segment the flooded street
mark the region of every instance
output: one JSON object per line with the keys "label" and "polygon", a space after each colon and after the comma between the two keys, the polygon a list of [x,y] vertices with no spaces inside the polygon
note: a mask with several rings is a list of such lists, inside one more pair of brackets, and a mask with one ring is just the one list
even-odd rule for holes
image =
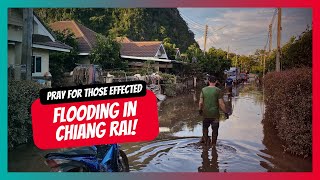
{"label": "flooded street", "polygon": [[[166,99],[161,105],[159,112],[159,119],[160,133],[157,139],[151,142],[122,144],[121,148],[125,151],[129,159],[130,171],[135,172],[201,172],[205,171],[216,172],[256,172],[279,171],[312,171],[312,165],[311,158],[304,159],[283,153],[281,143],[275,135],[275,132],[271,131],[261,123],[264,111],[264,105],[261,91],[250,85],[241,86],[233,89],[234,96],[230,102],[226,97],[227,105],[233,109],[232,115],[226,120],[221,120],[217,145],[215,149],[204,147],[198,143],[202,134],[202,118],[198,114],[198,104],[199,92],[192,92],[173,98]],[[46,152],[38,150],[35,146],[28,145],[9,153],[9,171],[50,171],[43,163],[43,156]]]}
{"label": "flooded street", "polygon": [[[233,112],[229,119],[220,121],[218,141],[216,149],[208,148],[204,147],[198,143],[202,134],[202,118],[198,114],[198,104],[199,92],[194,92],[178,97],[168,99],[162,103],[159,113],[160,133],[158,138],[152,142],[129,144],[121,145],[129,157],[130,167],[131,171],[154,172],[200,172],[204,171],[217,172],[255,172],[278,171],[311,171],[312,167],[311,159],[302,159],[283,153],[280,142],[274,134],[268,135],[268,139],[264,139],[264,128],[261,122],[263,118],[264,106],[262,92],[257,90],[254,86],[248,85],[232,89],[234,96],[230,102],[225,98],[227,105],[232,107]],[[273,142],[267,142],[269,138]]]}

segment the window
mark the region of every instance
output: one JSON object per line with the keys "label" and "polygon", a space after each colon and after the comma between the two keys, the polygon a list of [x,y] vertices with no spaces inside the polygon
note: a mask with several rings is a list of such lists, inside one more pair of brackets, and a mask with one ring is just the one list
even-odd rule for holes
{"label": "window", "polygon": [[32,67],[32,73],[41,73],[41,57],[39,56],[32,56],[32,64],[31,69]]}

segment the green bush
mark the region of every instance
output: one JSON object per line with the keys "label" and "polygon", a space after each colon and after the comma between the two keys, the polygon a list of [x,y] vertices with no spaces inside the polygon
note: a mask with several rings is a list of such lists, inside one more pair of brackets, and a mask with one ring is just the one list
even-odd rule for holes
{"label": "green bush", "polygon": [[175,80],[176,76],[171,74],[165,73],[161,73],[160,71],[159,75],[161,76],[163,83],[167,84],[171,84],[175,83]]}
{"label": "green bush", "polygon": [[39,97],[39,91],[41,88],[39,84],[35,82],[31,81],[9,81],[8,86],[8,144],[9,150],[20,144],[26,143],[32,140],[31,112],[31,105],[33,101]]}
{"label": "green bush", "polygon": [[177,89],[176,84],[164,84],[163,86],[162,84],[163,91],[164,89],[164,94],[170,97],[173,97],[177,95]]}
{"label": "green bush", "polygon": [[266,109],[264,122],[273,124],[277,130],[278,135],[285,144],[285,151],[291,152],[293,154],[305,157],[311,155],[312,149],[312,68],[297,68],[295,69],[279,72],[268,73],[265,78],[265,85]]}

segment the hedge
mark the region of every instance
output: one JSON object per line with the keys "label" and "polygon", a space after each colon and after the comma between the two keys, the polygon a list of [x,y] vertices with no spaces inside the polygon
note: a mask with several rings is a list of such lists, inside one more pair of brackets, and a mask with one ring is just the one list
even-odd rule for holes
{"label": "hedge", "polygon": [[267,123],[272,123],[276,128],[278,136],[284,143],[284,150],[296,155],[307,157],[311,155],[312,151],[312,68],[297,68],[281,72],[275,72],[269,73],[264,77],[265,89],[265,100],[266,108],[264,122]]}
{"label": "hedge", "polygon": [[20,144],[26,143],[32,140],[31,112],[31,105],[33,101],[39,97],[39,91],[41,87],[38,83],[31,81],[9,81],[8,84],[8,148],[11,149]]}

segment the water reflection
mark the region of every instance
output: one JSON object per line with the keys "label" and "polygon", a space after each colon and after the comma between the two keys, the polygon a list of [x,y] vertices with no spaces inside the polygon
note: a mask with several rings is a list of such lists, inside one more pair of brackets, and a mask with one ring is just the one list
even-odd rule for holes
{"label": "water reflection", "polygon": [[[217,151],[216,146],[215,146],[210,149],[206,146],[203,146],[201,157],[202,157],[202,164],[199,168],[198,166],[198,172],[219,172],[218,158],[218,154]],[[209,152],[211,152],[211,157],[209,160]]]}

